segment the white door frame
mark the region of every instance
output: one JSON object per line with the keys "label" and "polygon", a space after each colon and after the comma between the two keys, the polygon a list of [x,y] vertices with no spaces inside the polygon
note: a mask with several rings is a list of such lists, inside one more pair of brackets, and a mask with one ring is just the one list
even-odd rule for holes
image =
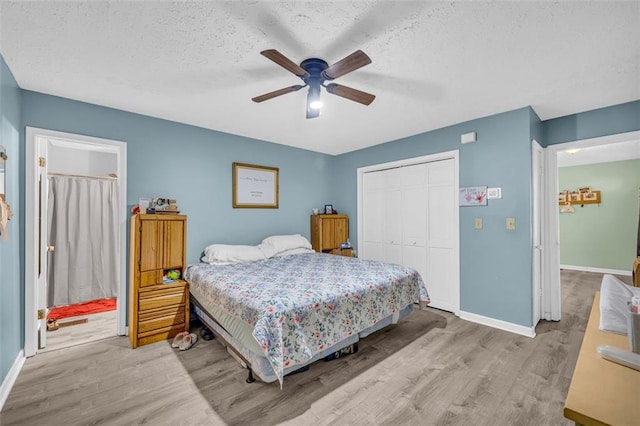
{"label": "white door frame", "polygon": [[127,206],[126,202],[127,166],[127,147],[125,142],[30,127],[26,127],[25,213],[25,333],[25,341],[24,352],[27,357],[35,355],[38,349],[37,293],[35,284],[37,280],[38,218],[36,209],[37,203],[37,157],[36,142],[37,138],[64,140],[75,143],[96,145],[113,149],[117,156],[119,189],[119,207],[120,217],[118,218],[120,242],[120,274],[118,286],[117,319],[117,335],[126,335],[127,296],[126,289],[126,277],[127,269],[126,254]]}
{"label": "white door frame", "polygon": [[561,144],[549,145],[545,150],[545,169],[547,173],[545,192],[548,196],[545,202],[544,220],[547,224],[543,238],[543,263],[544,267],[543,278],[541,311],[542,319],[559,321],[561,317],[560,257],[559,226],[559,214],[556,195],[559,191],[557,157],[557,152],[569,149],[590,147],[640,139],[640,131],[634,131],[593,138],[578,140]]}
{"label": "white door frame", "polygon": [[542,277],[544,269],[544,262],[543,239],[545,229],[544,214],[543,216],[545,197],[546,193],[543,190],[546,173],[545,171],[544,150],[540,144],[533,138],[532,143],[532,251],[532,323],[532,327],[535,328],[541,317]]}
{"label": "white door frame", "polygon": [[[363,230],[363,219],[362,215],[363,195],[363,178],[365,173],[370,172],[437,161],[452,159],[454,162],[454,182],[455,200],[458,201],[459,181],[459,150],[453,150],[439,153],[384,163],[357,168],[357,212],[358,224],[357,228],[358,236],[358,248],[364,247],[364,241],[362,240]],[[455,264],[454,279],[454,314],[460,317],[460,249],[459,228],[459,208],[454,208],[454,221],[458,226],[454,227],[455,236],[454,259]]]}

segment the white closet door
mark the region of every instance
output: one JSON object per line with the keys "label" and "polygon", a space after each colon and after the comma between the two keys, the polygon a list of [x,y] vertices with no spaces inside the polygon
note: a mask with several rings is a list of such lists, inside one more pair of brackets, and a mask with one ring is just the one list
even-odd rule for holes
{"label": "white closet door", "polygon": [[362,201],[363,245],[360,249],[362,258],[390,262],[412,267],[418,271],[424,280],[431,299],[431,307],[457,312],[458,286],[459,276],[457,256],[457,190],[455,176],[455,159],[443,160],[369,172],[363,175]]}
{"label": "white closet door", "polygon": [[431,300],[431,306],[437,308],[449,311],[456,311],[457,262],[455,258],[456,252],[456,228],[458,224],[454,222],[456,205],[456,195],[454,190],[455,176],[454,159],[428,163],[427,168],[427,228],[428,232],[427,243],[427,273],[425,279]]}
{"label": "white closet door", "polygon": [[367,213],[363,215],[363,247],[360,247],[360,256],[366,259],[384,261],[383,226],[383,207],[384,205],[382,183],[383,177],[383,172],[370,172],[363,175],[363,203],[362,210]]}
{"label": "white closet door", "polygon": [[401,215],[401,206],[402,194],[400,188],[393,188],[383,192],[383,231],[384,253],[384,261],[397,264],[402,264],[402,224],[400,219]]}
{"label": "white closet door", "polygon": [[402,168],[402,207],[401,218],[403,234],[403,244],[402,251],[403,265],[412,267],[418,271],[425,282],[427,278],[427,253],[426,249],[427,233],[427,165],[423,163]]}

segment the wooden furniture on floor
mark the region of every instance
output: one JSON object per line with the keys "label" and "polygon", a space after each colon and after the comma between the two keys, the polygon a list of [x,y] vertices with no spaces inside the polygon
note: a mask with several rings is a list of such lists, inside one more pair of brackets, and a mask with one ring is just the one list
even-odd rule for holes
{"label": "wooden furniture on floor", "polygon": [[348,240],[349,236],[348,223],[348,216],[341,214],[321,214],[317,215],[311,215],[311,242],[313,249],[317,252],[331,253],[336,249],[340,249],[340,245]]}
{"label": "wooden furniture on floor", "polygon": [[343,248],[338,248],[331,250],[331,254],[344,256],[349,257],[355,257],[355,253],[353,249],[354,248],[341,249]]}
{"label": "wooden furniture on floor", "polygon": [[[130,294],[129,337],[132,348],[142,345],[172,338],[181,331],[188,331],[189,321],[189,295],[188,284],[182,277],[186,267],[186,216],[181,215],[138,214],[131,217],[130,254]],[[163,283],[163,278],[170,269],[180,271],[180,278],[171,283]]]}
{"label": "wooden furniture on floor", "polygon": [[595,297],[570,387],[568,393],[564,409],[564,416],[582,425],[628,425],[640,423],[640,416],[637,409],[640,387],[640,372],[604,359],[596,351],[597,345],[612,345],[629,351],[629,342],[627,336],[601,331],[599,330],[600,312],[600,291]]}

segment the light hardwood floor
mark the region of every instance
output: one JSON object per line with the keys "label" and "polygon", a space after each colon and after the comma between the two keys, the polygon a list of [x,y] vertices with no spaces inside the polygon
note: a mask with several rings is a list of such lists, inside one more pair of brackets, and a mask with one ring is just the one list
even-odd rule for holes
{"label": "light hardwood floor", "polygon": [[538,336],[533,339],[464,321],[448,313],[432,309],[415,312],[406,319],[361,341],[359,354],[329,362],[318,361],[306,372],[285,378],[283,391],[277,384],[245,383],[246,373],[216,340],[199,342],[188,351],[180,352],[165,341],[131,350],[126,337],[118,337],[41,354],[27,360],[0,416],[1,425],[45,424],[50,425],[103,424],[114,425],[146,424],[157,425],[191,424],[204,425],[228,424],[355,425],[383,424],[397,425],[570,425],[561,414],[594,295],[600,285],[601,274],[562,271],[563,319],[559,322],[541,321],[536,330]]}
{"label": "light hardwood floor", "polygon": [[117,310],[110,311],[87,315],[65,318],[58,321],[62,323],[76,320],[87,319],[87,323],[77,324],[71,326],[61,327],[53,331],[47,331],[47,347],[39,352],[46,352],[88,343],[117,336]]}

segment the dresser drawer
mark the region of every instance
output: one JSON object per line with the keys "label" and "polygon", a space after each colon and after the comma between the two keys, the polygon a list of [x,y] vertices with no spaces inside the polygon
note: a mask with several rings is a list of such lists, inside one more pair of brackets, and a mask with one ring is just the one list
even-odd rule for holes
{"label": "dresser drawer", "polygon": [[173,305],[185,305],[186,301],[186,285],[179,285],[163,288],[159,288],[146,291],[140,291],[139,295],[138,310],[141,311],[152,309],[165,307]]}
{"label": "dresser drawer", "polygon": [[142,334],[151,331],[165,327],[169,327],[185,323],[185,305],[179,306],[149,310],[143,312],[139,312],[138,319],[138,334]]}

